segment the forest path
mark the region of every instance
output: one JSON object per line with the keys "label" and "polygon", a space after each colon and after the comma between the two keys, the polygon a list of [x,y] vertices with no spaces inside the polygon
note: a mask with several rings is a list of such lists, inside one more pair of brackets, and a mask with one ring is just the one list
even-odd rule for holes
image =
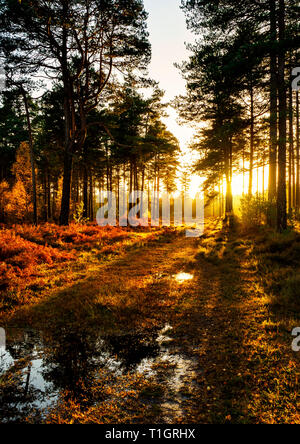
{"label": "forest path", "polygon": [[[297,410],[298,358],[291,350],[291,339],[286,332],[274,328],[273,316],[265,303],[259,283],[255,275],[251,257],[251,243],[239,239],[216,223],[210,227],[201,239],[190,239],[180,235],[170,235],[134,250],[89,272],[85,279],[58,291],[36,304],[17,310],[7,322],[7,327],[20,327],[41,332],[43,342],[47,344],[46,359],[63,372],[67,361],[68,380],[78,380],[89,379],[91,368],[99,354],[99,338],[104,338],[109,351],[108,370],[114,373],[116,368],[123,368],[122,377],[129,371],[131,375],[141,375],[146,379],[141,387],[140,380],[130,388],[137,396],[131,401],[125,397],[122,406],[108,421],[153,423],[250,422],[300,422]],[[67,405],[51,416],[51,422],[62,421],[103,422],[103,403],[90,410],[80,404],[74,407]],[[60,390],[71,390],[64,379],[59,385]],[[117,359],[118,365],[112,366],[112,359]],[[120,402],[118,394],[114,406]]]}
{"label": "forest path", "polygon": [[166,315],[161,313],[166,304],[164,297],[157,297],[157,293],[167,277],[172,282],[174,276],[185,268],[190,259],[196,255],[199,239],[187,239],[181,234],[171,234],[149,242],[135,245],[123,254],[107,261],[101,262],[86,271],[82,277],[74,282],[66,282],[62,289],[53,289],[34,303],[17,308],[14,312],[5,316],[2,322],[8,327],[10,326],[39,329],[77,328],[89,328],[94,325],[103,324],[104,329],[129,328],[158,326]]}

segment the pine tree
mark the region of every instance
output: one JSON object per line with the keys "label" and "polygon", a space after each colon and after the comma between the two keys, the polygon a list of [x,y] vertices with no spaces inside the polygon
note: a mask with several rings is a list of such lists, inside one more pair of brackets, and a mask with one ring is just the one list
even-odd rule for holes
{"label": "pine tree", "polygon": [[40,0],[16,2],[11,0],[1,2],[0,13],[1,28],[0,37],[0,49],[5,58],[6,70],[17,74],[28,75],[34,73],[46,75],[51,79],[55,78],[63,84],[64,128],[64,178],[60,222],[68,225],[69,219],[73,158],[77,151],[81,151],[87,135],[87,117],[90,111],[98,106],[101,101],[101,96],[108,84],[115,69],[128,70],[146,66],[149,60],[150,52],[146,29],[146,14],[141,0],[106,0],[100,3],[94,0],[60,0],[56,2],[44,2]]}

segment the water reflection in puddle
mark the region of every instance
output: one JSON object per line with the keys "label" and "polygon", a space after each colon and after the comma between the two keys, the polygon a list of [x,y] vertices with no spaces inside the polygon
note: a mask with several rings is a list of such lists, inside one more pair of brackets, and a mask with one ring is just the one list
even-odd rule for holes
{"label": "water reflection in puddle", "polygon": [[44,409],[48,408],[56,402],[58,394],[54,384],[43,375],[44,360],[39,341],[38,336],[31,332],[22,332],[21,336],[24,339],[19,342],[20,334],[18,330],[16,342],[8,340],[6,349],[0,354],[0,422],[20,422],[29,415],[34,414],[39,417]]}
{"label": "water reflection in puddle", "polygon": [[187,273],[182,272],[174,276],[175,280],[180,283],[182,283],[186,281],[194,279],[194,275]]}
{"label": "water reflection in puddle", "polygon": [[[11,330],[7,336],[7,346],[0,356],[0,422],[23,422],[27,416],[33,416],[38,423],[46,414],[50,407],[54,407],[57,402],[62,391],[67,391],[77,400],[86,399],[87,392],[96,382],[97,372],[101,369],[117,377],[129,372],[142,374],[148,377],[157,377],[159,373],[158,365],[169,366],[169,371],[166,382],[169,391],[173,393],[179,393],[184,384],[184,379],[195,367],[195,363],[186,357],[171,350],[172,342],[170,335],[172,328],[169,324],[162,329],[156,329],[138,332],[106,336],[98,336],[90,332],[75,332],[61,331],[55,334],[41,333],[23,330]],[[165,414],[165,421],[167,422],[170,409],[180,412],[180,407],[178,401],[172,403],[167,397],[161,407]],[[84,393],[81,385],[79,381],[84,381]]]}
{"label": "water reflection in puddle", "polygon": [[162,419],[164,423],[174,423],[174,419],[182,417],[184,413],[182,403],[186,399],[182,392],[184,388],[191,389],[194,384],[197,368],[197,364],[196,360],[181,353],[175,353],[170,346],[173,339],[167,335],[172,333],[173,328],[168,323],[160,332],[157,341],[160,345],[160,353],[158,357],[154,359],[144,359],[138,367],[137,371],[149,377],[156,377],[160,383],[162,381],[166,389],[165,396],[161,405]]}

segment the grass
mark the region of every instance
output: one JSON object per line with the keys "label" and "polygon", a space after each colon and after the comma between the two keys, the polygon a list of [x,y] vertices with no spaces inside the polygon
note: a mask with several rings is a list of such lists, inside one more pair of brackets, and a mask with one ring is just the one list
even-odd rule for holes
{"label": "grass", "polygon": [[[209,335],[214,337],[217,345],[211,351],[212,355],[210,361],[214,361],[213,370],[210,369],[204,384],[208,386],[217,385],[210,415],[200,411],[204,421],[210,416],[210,422],[274,423],[299,423],[297,387],[299,374],[299,356],[291,351],[291,330],[300,323],[297,286],[297,268],[300,264],[297,253],[299,246],[299,233],[293,232],[277,235],[265,229],[259,228],[256,232],[230,231],[222,230],[222,239],[226,238],[226,243],[221,250],[217,248],[219,262],[215,264],[215,273],[219,288],[219,296],[214,292],[211,303],[214,307],[216,318],[212,321],[216,329]],[[201,261],[204,267],[215,253],[211,243],[203,257],[203,246],[201,242],[202,256]],[[216,245],[221,241],[217,238]]]}
{"label": "grass", "polygon": [[[2,325],[24,325],[47,332],[49,343],[53,343],[52,332],[86,330],[99,332],[99,324],[106,332],[151,331],[167,324],[172,326],[169,354],[184,357],[187,368],[156,360],[151,378],[131,371],[118,377],[101,371],[96,382],[86,387],[84,391],[88,404],[66,390],[61,392],[60,402],[50,413],[46,421],[52,423],[158,423],[166,419],[174,423],[300,423],[298,390],[299,370],[299,355],[291,350],[292,329],[300,325],[298,287],[300,267],[299,251],[300,237],[297,230],[278,235],[263,227],[246,232],[236,225],[234,230],[223,227],[221,221],[212,221],[201,239],[188,239],[175,232],[130,232],[120,241],[113,243],[111,233],[105,246],[118,246],[116,255],[102,255],[95,238],[84,250],[78,243],[77,261],[55,262],[52,270],[46,265],[41,265],[40,274],[44,269],[56,280],[47,292],[44,287],[33,302],[2,314]],[[194,274],[194,279],[181,283],[172,278],[178,271]],[[166,405],[170,399],[179,407],[166,414]],[[66,252],[73,254],[68,241]],[[189,362],[195,363],[192,370],[188,368]],[[41,285],[41,280],[30,284]],[[30,291],[39,293],[38,287]]]}
{"label": "grass", "polygon": [[45,224],[37,227],[24,225],[17,225],[10,228],[1,227],[0,232],[0,312],[14,310],[20,306],[33,303],[47,295],[53,290],[84,279],[90,270],[97,267],[100,263],[104,263],[123,254],[129,249],[136,249],[141,248],[149,242],[156,241],[162,234],[168,236],[168,230],[139,229],[134,231],[126,228],[110,227],[103,228],[96,225],[79,225],[73,224],[68,227],[62,227],[52,224]]}

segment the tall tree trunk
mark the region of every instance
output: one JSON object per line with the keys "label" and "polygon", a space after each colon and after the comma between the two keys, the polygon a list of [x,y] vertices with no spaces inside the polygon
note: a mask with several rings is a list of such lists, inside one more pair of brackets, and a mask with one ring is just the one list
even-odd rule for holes
{"label": "tall tree trunk", "polygon": [[[245,193],[245,148],[243,145],[243,192],[242,194],[244,197]],[[220,185],[219,187],[219,194],[220,192]]]}
{"label": "tall tree trunk", "polygon": [[47,170],[47,197],[48,215],[49,219],[52,220],[52,216],[51,199],[51,180],[49,172],[49,170]]}
{"label": "tall tree trunk", "polygon": [[73,154],[74,142],[73,140],[75,132],[75,117],[73,107],[73,103],[72,92],[68,83],[67,77],[64,81],[65,85],[64,111],[65,123],[64,160],[64,164],[63,185],[61,206],[60,219],[60,225],[68,225],[69,223],[70,208],[71,192],[71,185],[73,162]]}
{"label": "tall tree trunk", "polygon": [[265,151],[263,151],[263,162],[262,179],[262,195],[264,201],[265,195]]}
{"label": "tall tree trunk", "polygon": [[249,187],[248,192],[249,196],[251,196],[253,191],[253,174],[254,154],[254,97],[252,84],[251,82],[250,89],[250,98],[251,102],[250,109],[251,116],[250,117],[250,155],[249,176]]}
{"label": "tall tree trunk", "polygon": [[72,168],[73,163],[72,159],[72,155],[67,148],[64,154],[64,170],[63,183],[62,198],[61,205],[60,220],[60,224],[64,226],[69,224],[70,208],[71,190]]}
{"label": "tall tree trunk", "polygon": [[277,123],[278,118],[277,99],[277,53],[275,45],[277,44],[277,33],[276,10],[276,0],[269,0],[270,14],[270,135],[269,158],[269,183],[268,196],[270,201],[275,201],[276,197],[277,185]]}
{"label": "tall tree trunk", "polygon": [[84,208],[83,215],[86,220],[89,216],[89,208],[88,189],[88,168],[85,160],[84,159],[83,172],[83,200]]}
{"label": "tall tree trunk", "polygon": [[73,163],[73,150],[72,135],[74,130],[73,125],[70,109],[70,103],[69,98],[65,97],[64,109],[65,121],[65,137],[64,160],[64,165],[62,197],[61,203],[60,220],[60,224],[64,226],[69,224],[70,209],[71,193],[71,186]]}
{"label": "tall tree trunk", "polygon": [[231,161],[232,153],[232,145],[230,144],[229,143],[225,150],[225,168],[226,184],[227,188],[226,193],[226,209],[225,207],[226,217],[227,217],[231,215],[233,210],[233,206],[232,185],[232,159]]}
{"label": "tall tree trunk", "polygon": [[286,183],[286,160],[287,128],[287,98],[285,80],[285,59],[286,53],[285,46],[285,0],[279,0],[279,13],[278,17],[279,29],[279,40],[278,63],[278,86],[279,108],[279,133],[278,156],[278,162],[279,166],[278,175],[277,210],[277,231],[284,231],[287,227],[287,206]]}
{"label": "tall tree trunk", "polygon": [[[60,220],[60,225],[69,225],[71,192],[71,185],[73,161],[74,140],[76,127],[74,105],[73,90],[68,68],[68,24],[66,22],[63,28],[62,39],[62,67],[64,91],[64,114],[65,122],[64,120],[65,129],[64,152],[64,162],[63,185],[61,205]],[[62,17],[68,17],[69,5],[67,1],[63,1],[62,4],[63,8],[62,13]]]}
{"label": "tall tree trunk", "polygon": [[[289,211],[291,211],[294,205],[294,198],[293,200],[294,192],[294,175],[295,177],[294,170],[294,142],[293,113],[293,97],[292,82],[292,78],[290,78],[289,95],[289,170],[288,168],[289,174],[288,190],[289,200]],[[292,62],[290,57],[290,70],[292,70]]]}
{"label": "tall tree trunk", "polygon": [[118,165],[117,172],[117,217],[119,220],[120,215],[119,211],[120,207],[120,189],[121,175],[120,168]]}
{"label": "tall tree trunk", "polygon": [[46,172],[45,172],[43,180],[43,184],[44,200],[44,210],[43,208],[44,220],[46,222],[48,222],[49,218],[48,205],[48,191],[47,176]]}
{"label": "tall tree trunk", "polygon": [[93,221],[94,219],[94,184],[92,171],[90,171],[89,178],[90,176],[89,185],[89,217],[90,221]]}
{"label": "tall tree trunk", "polygon": [[38,225],[37,204],[37,199],[36,182],[35,165],[34,156],[33,141],[31,121],[27,94],[23,87],[22,86],[21,90],[24,102],[25,109],[28,129],[29,144],[30,152],[31,169],[32,177],[32,189],[33,211],[33,219],[34,225]]}
{"label": "tall tree trunk", "polygon": [[296,95],[296,207],[297,211],[299,211],[300,205],[300,137],[299,116],[299,93],[297,90]]}

